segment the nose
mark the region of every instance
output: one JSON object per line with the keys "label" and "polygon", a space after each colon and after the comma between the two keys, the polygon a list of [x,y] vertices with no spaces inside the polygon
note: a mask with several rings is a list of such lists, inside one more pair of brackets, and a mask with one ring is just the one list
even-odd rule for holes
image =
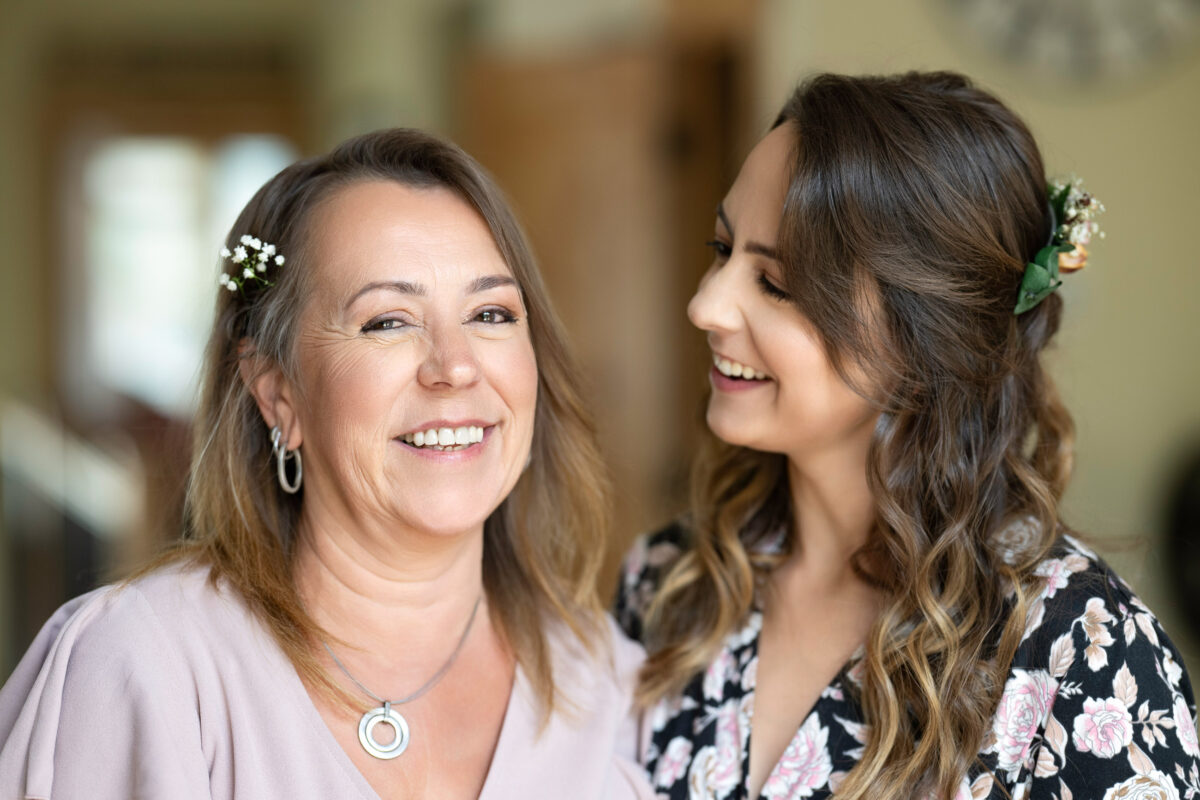
{"label": "nose", "polygon": [[731,262],[719,267],[714,266],[703,277],[687,308],[687,314],[693,325],[702,330],[710,332],[728,332],[736,329],[740,325],[741,316],[734,287],[729,283],[735,267]]}
{"label": "nose", "polygon": [[477,356],[465,331],[459,325],[450,325],[435,332],[431,346],[418,371],[418,379],[422,386],[433,389],[456,389],[469,387],[479,380],[481,371]]}

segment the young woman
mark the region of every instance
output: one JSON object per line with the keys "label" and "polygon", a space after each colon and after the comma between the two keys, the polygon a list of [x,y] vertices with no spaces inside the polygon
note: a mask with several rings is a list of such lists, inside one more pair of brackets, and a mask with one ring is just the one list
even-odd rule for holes
{"label": "young woman", "polygon": [[747,161],[717,212],[713,263],[687,310],[708,338],[714,361],[707,421],[716,439],[699,464],[690,519],[640,542],[628,561],[617,615],[650,650],[639,689],[648,711],[644,758],[661,796],[672,798],[1075,798],[1191,798],[1200,790],[1194,700],[1178,654],[1148,609],[1069,529],[1058,508],[1071,469],[1072,425],[1040,360],[1062,317],[1058,272],[1083,260],[1097,204],[1074,184],[1048,191],[1041,156],[1025,124],[999,102],[959,75],[937,73],[879,77],[818,76],[800,87]]}

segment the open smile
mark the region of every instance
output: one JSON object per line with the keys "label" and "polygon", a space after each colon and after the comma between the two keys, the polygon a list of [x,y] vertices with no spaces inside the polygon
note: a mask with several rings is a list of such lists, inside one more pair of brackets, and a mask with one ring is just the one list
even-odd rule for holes
{"label": "open smile", "polygon": [[469,423],[465,424],[432,423],[419,430],[403,434],[398,439],[405,444],[415,449],[438,451],[461,451],[482,443],[494,428],[494,425]]}
{"label": "open smile", "polygon": [[739,383],[758,384],[769,382],[771,378],[763,371],[742,363],[733,360],[715,352],[712,356],[714,365],[711,371],[715,378],[721,378],[727,381],[735,381]]}

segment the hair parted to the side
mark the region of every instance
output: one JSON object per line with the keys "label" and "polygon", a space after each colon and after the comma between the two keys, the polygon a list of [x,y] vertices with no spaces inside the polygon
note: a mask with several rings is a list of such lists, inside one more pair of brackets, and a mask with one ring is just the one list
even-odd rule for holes
{"label": "hair parted to the side", "polygon": [[272,287],[249,284],[237,293],[219,290],[216,318],[206,351],[201,397],[195,423],[193,462],[187,498],[187,531],[182,543],[153,566],[189,558],[211,567],[212,578],[232,584],[267,625],[304,680],[337,701],[348,703],[351,697],[314,658],[314,644],[324,636],[301,603],[292,578],[293,544],[305,494],[284,494],[276,480],[267,428],[238,370],[242,359],[253,357],[295,376],[297,326],[309,292],[312,248],[308,237],[322,204],[348,185],[364,181],[393,181],[415,188],[443,187],[455,193],[484,219],[521,292],[538,368],[538,391],[530,462],[513,492],[485,522],[483,577],[493,619],[537,691],[547,715],[557,698],[546,630],[561,623],[590,648],[600,641],[603,608],[595,589],[607,539],[610,508],[607,476],[597,445],[592,420],[581,395],[582,382],[563,327],[554,312],[527,241],[497,185],[472,158],[456,146],[419,131],[392,128],[348,140],[327,155],[295,163],[267,182],[245,207],[227,237],[231,250],[245,233],[275,244],[287,263],[272,272]]}
{"label": "hair parted to the side", "polygon": [[[1071,470],[1074,426],[1039,358],[1059,325],[1063,301],[1056,293],[1021,317],[1012,313],[1025,264],[1050,237],[1044,164],[1024,122],[994,97],[953,73],[912,73],[885,77],[816,76],[798,87],[775,122],[795,131],[795,160],[777,243],[788,293],[821,338],[828,356],[843,378],[881,409],[866,465],[878,520],[855,566],[890,598],[866,641],[860,697],[868,732],[862,759],[839,787],[838,797],[894,800],[913,796],[915,786],[951,798],[983,743],[1026,620],[1026,600],[1039,582],[1033,571],[1063,529],[1057,507]],[[649,657],[639,693],[645,703],[680,690],[711,658],[752,607],[756,585],[797,546],[784,458],[714,441],[698,463],[694,483],[690,547],[666,577],[648,615]],[[757,554],[760,537],[782,527],[788,531],[783,554]],[[1016,546],[1001,533],[1022,520],[1032,535]]]}

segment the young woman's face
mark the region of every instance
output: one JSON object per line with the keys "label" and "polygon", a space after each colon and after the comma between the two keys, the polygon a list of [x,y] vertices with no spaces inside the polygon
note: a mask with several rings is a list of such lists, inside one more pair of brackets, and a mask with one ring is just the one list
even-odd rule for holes
{"label": "young woman's face", "polygon": [[794,128],[788,123],[773,130],[754,148],[718,210],[713,243],[714,260],[687,309],[690,320],[706,333],[714,364],[709,374],[712,387],[706,418],[710,429],[724,441],[762,451],[782,453],[798,463],[869,432],[877,415],[868,402],[850,388],[834,370],[814,330],[786,295],[776,244],[785,196],[792,171]]}

